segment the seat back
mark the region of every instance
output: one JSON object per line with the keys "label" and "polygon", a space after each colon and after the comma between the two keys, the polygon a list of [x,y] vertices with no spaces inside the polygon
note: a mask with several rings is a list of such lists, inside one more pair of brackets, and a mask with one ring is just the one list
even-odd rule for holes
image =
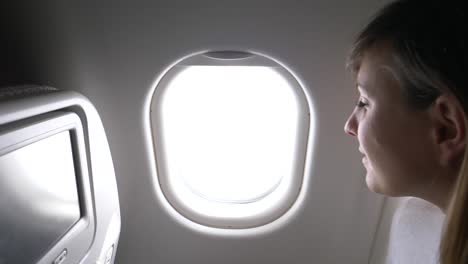
{"label": "seat back", "polygon": [[56,264],[79,263],[112,263],[119,238],[121,222],[116,180],[110,151],[102,122],[96,110],[89,100],[76,92],[59,90],[48,87],[32,85],[0,88],[0,235],[0,263],[52,263]]}

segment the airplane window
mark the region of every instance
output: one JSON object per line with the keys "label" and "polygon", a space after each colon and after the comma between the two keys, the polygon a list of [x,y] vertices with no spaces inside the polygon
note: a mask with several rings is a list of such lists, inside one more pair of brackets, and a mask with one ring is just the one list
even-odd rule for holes
{"label": "airplane window", "polygon": [[[290,197],[296,197],[302,181],[303,161],[305,156],[310,120],[308,104],[301,87],[286,72],[276,65],[254,65],[255,57],[242,55],[237,61],[230,52],[228,59],[212,55],[175,66],[157,86],[152,104],[152,119],[158,179],[166,197],[177,210],[190,219],[209,226],[238,228],[249,227],[273,220],[259,219],[257,214],[277,215],[285,211],[284,200],[295,201]],[[249,224],[249,218],[256,219]]]}

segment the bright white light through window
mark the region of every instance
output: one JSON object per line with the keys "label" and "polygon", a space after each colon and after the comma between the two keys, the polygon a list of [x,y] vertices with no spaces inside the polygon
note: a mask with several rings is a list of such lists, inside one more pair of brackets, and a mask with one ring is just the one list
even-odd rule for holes
{"label": "bright white light through window", "polygon": [[171,68],[157,83],[151,103],[151,123],[156,163],[158,185],[169,205],[187,218],[203,225],[221,228],[250,228],[266,224],[278,218],[291,208],[301,190],[307,156],[307,149],[313,128],[310,104],[303,89],[288,70],[266,57],[244,52],[212,52],[189,57]]}
{"label": "bright white light through window", "polygon": [[169,174],[183,179],[188,188],[199,196],[210,200],[231,203],[247,203],[256,201],[267,195],[278,186],[282,178],[291,174],[293,162],[298,122],[298,105],[296,96],[286,80],[270,67],[236,66],[191,66],[180,73],[168,86],[162,101],[162,119]]}

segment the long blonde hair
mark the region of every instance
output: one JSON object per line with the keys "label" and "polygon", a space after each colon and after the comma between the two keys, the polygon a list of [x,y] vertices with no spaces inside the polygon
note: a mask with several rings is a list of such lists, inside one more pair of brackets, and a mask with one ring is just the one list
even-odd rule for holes
{"label": "long blonde hair", "polygon": [[[464,157],[458,178],[454,188],[452,197],[447,212],[446,223],[440,246],[440,264],[468,264],[468,145],[466,146]],[[465,127],[467,127],[467,122],[465,119]]]}

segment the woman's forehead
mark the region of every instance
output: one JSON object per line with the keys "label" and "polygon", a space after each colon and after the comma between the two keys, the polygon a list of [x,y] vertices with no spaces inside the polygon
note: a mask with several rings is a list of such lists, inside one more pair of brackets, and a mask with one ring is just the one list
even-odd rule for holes
{"label": "woman's forehead", "polygon": [[360,93],[372,94],[379,93],[383,93],[382,89],[389,88],[394,89],[401,86],[401,83],[396,73],[394,64],[392,59],[388,52],[379,49],[368,52],[364,55],[356,77],[356,85]]}

